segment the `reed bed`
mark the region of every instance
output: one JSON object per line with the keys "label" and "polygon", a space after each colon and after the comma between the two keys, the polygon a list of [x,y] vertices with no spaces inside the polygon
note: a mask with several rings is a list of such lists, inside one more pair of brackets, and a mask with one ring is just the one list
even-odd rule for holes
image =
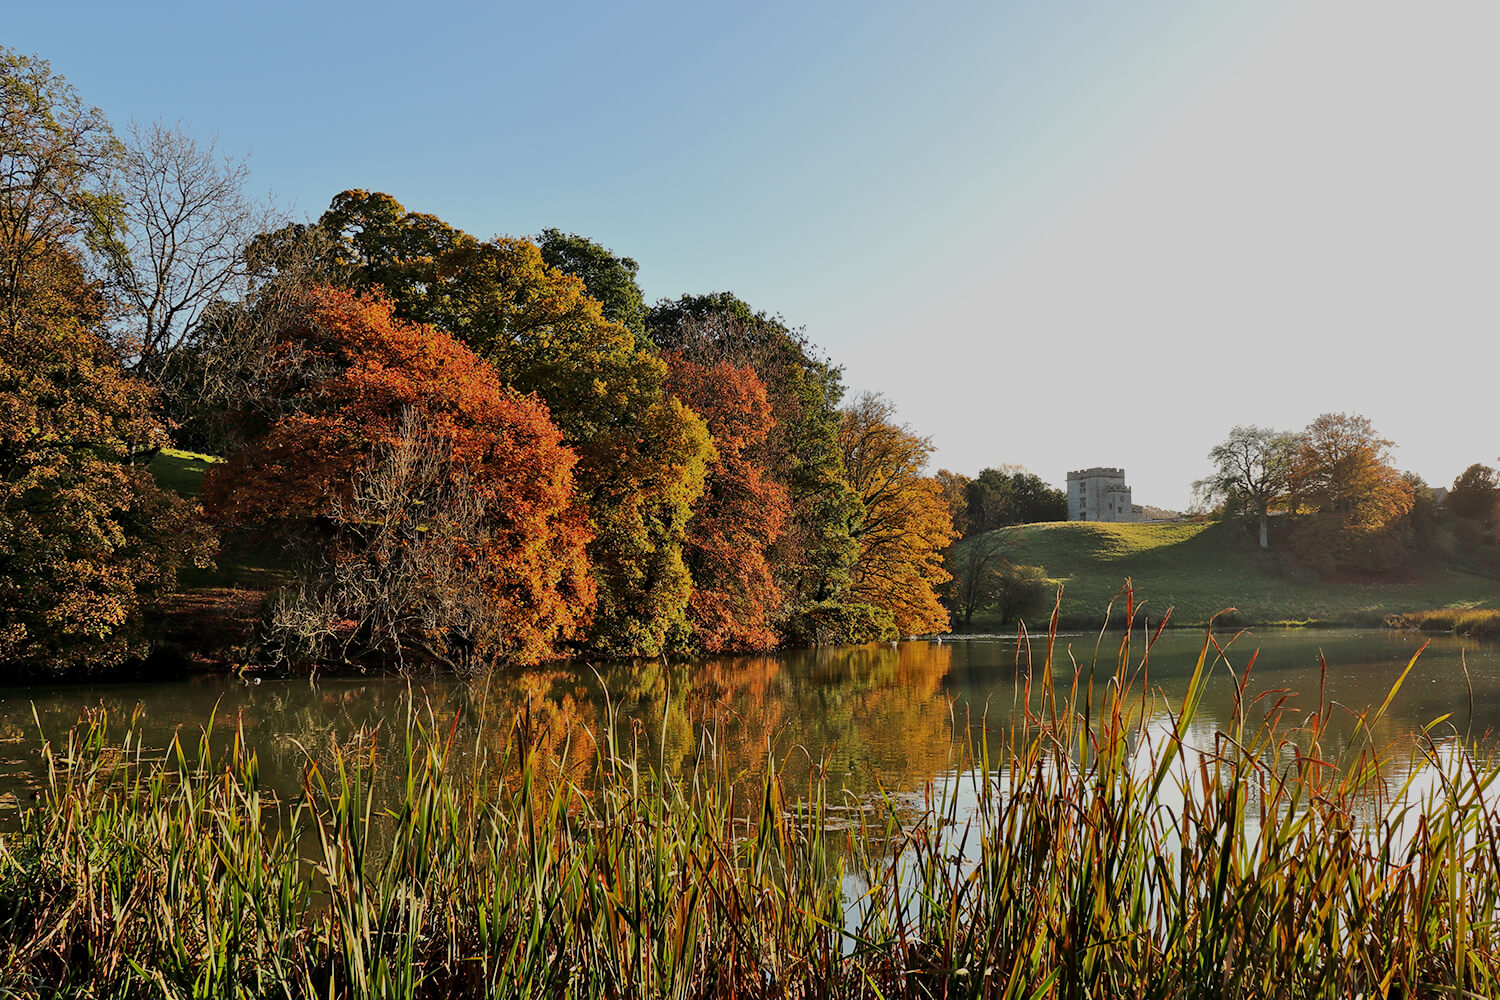
{"label": "reed bed", "polygon": [[1452,632],[1467,636],[1490,638],[1500,637],[1500,610],[1477,608],[1467,609],[1445,609],[1406,613],[1388,616],[1385,622],[1391,627],[1416,629],[1432,632]]}
{"label": "reed bed", "polygon": [[[689,773],[665,774],[636,747],[599,732],[591,777],[566,777],[542,757],[523,717],[499,750],[424,711],[307,763],[301,794],[285,802],[267,794],[242,734],[151,752],[129,723],[93,716],[45,748],[47,790],[0,842],[0,992],[15,996],[200,997],[1486,997],[1500,994],[1495,920],[1500,909],[1493,761],[1460,741],[1391,749],[1376,742],[1386,704],[1357,716],[1354,748],[1335,757],[1322,746],[1334,705],[1288,720],[1284,695],[1242,700],[1227,733],[1195,725],[1194,712],[1211,673],[1229,669],[1209,633],[1186,697],[1168,713],[1154,712],[1144,694],[1150,638],[1127,632],[1111,665],[1059,668],[1050,635],[1030,663],[1023,648],[1018,699],[1004,727],[956,726],[954,769],[919,796],[850,803],[815,768],[806,783],[784,780],[785,761],[771,757],[749,787],[716,756],[710,730]],[[1248,666],[1233,681],[1248,692]]]}

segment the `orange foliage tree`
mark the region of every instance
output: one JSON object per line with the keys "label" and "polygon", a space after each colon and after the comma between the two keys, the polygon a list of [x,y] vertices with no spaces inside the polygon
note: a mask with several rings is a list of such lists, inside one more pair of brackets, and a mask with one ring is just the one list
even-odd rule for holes
{"label": "orange foliage tree", "polygon": [[[395,318],[388,299],[321,288],[310,293],[302,318],[277,334],[271,362],[245,410],[248,446],[206,476],[204,496],[209,509],[225,526],[285,533],[303,543],[312,541],[325,559],[320,608],[331,621],[303,621],[307,634],[318,632],[402,658],[410,654],[466,669],[545,658],[586,623],[595,596],[584,551],[588,536],[572,483],[575,460],[541,402],[502,386],[491,367],[443,331]],[[351,598],[352,581],[372,579],[380,585]]]}
{"label": "orange foliage tree", "polygon": [[683,551],[687,521],[702,490],[713,444],[700,417],[665,390],[665,364],[622,324],[610,321],[579,279],[547,265],[536,243],[500,236],[483,242],[429,215],[407,212],[393,197],[352,190],[337,196],[318,224],[337,238],[338,263],[353,269],[355,282],[385,287],[403,317],[433,324],[455,335],[493,365],[504,383],[542,398],[579,460],[575,476],[593,531],[589,557],[598,591],[598,605],[585,645],[610,655],[657,656],[688,630],[687,607],[693,589]]}
{"label": "orange foliage tree", "polygon": [[761,450],[774,424],[764,385],[751,369],[727,364],[698,364],[675,353],[667,353],[668,388],[704,419],[713,438],[717,457],[708,467],[707,486],[688,523],[685,552],[694,587],[688,610],[695,644],[712,652],[771,648],[778,643],[770,618],[782,600],[766,553],[777,541],[787,518],[789,502],[786,488],[768,478]]}
{"label": "orange foliage tree", "polygon": [[846,477],[863,504],[864,512],[854,534],[860,545],[850,588],[850,600],[889,610],[902,634],[923,634],[946,630],[950,619],[935,590],[951,578],[942,566],[942,552],[955,535],[940,481],[922,475],[932,448],[929,440],[894,422],[894,407],[879,395],[863,394],[843,411],[839,437]]}
{"label": "orange foliage tree", "polygon": [[1368,418],[1347,414],[1322,414],[1300,436],[1290,476],[1292,503],[1299,515],[1291,541],[1302,561],[1326,568],[1375,572],[1391,569],[1407,555],[1409,548],[1405,520],[1414,507],[1413,489],[1388,459],[1393,442],[1379,438]]}

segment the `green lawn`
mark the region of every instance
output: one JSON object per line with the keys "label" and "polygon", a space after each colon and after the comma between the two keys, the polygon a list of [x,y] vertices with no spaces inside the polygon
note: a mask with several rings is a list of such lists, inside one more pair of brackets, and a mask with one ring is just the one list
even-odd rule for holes
{"label": "green lawn", "polygon": [[209,466],[222,460],[214,456],[173,449],[163,449],[150,464],[149,469],[159,486],[173,491],[184,497],[197,498],[201,492],[203,474]]}
{"label": "green lawn", "polygon": [[[293,565],[287,555],[271,545],[252,542],[223,546],[215,557],[215,565],[209,569],[184,568],[179,575],[179,592],[167,603],[165,628],[170,636],[195,649],[219,649],[244,640],[258,617],[258,607],[267,594],[291,580]],[[201,495],[203,473],[213,464],[223,460],[218,457],[174,449],[162,449],[148,468],[159,485],[191,500]]]}
{"label": "green lawn", "polygon": [[[1443,563],[1422,564],[1381,579],[1322,579],[1256,547],[1253,538],[1233,527],[1216,523],[1130,524],[1078,523],[1029,524],[1000,530],[1006,538],[1006,555],[1014,562],[1041,566],[1064,587],[1063,612],[1070,625],[1097,625],[1108,603],[1129,577],[1152,622],[1172,606],[1174,625],[1200,624],[1224,609],[1236,608],[1233,621],[1248,624],[1287,623],[1358,623],[1382,620],[1386,614],[1437,609],[1500,608],[1500,580],[1473,574]],[[976,615],[975,629],[989,625]]]}

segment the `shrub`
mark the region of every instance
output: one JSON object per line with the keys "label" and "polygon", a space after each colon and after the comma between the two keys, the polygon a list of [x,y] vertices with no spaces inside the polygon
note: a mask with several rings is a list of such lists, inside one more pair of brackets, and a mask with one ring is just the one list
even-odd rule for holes
{"label": "shrub", "polygon": [[897,640],[901,635],[890,610],[866,604],[823,602],[808,606],[789,623],[787,628],[788,644],[794,646],[819,646],[861,644],[871,642]]}

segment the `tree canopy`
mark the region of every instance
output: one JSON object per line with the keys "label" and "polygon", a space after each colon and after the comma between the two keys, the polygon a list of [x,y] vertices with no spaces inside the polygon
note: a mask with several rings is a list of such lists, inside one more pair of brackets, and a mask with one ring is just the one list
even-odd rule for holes
{"label": "tree canopy", "polygon": [[352,268],[356,284],[380,285],[393,301],[396,315],[445,329],[488,361],[505,384],[541,397],[579,460],[576,476],[588,510],[593,538],[589,552],[600,601],[586,644],[605,653],[653,656],[668,648],[672,636],[685,634],[691,584],[682,551],[687,521],[702,490],[712,443],[701,418],[665,391],[666,368],[658,355],[623,326],[606,318],[600,303],[588,295],[583,280],[547,265],[537,244],[503,236],[482,242],[429,215],[408,212],[389,195],[351,190],[336,197],[319,225],[335,236],[337,261]]}
{"label": "tree canopy", "polygon": [[702,365],[727,364],[752,370],[764,385],[774,423],[761,449],[767,474],[786,489],[792,512],[771,557],[784,604],[782,618],[790,619],[811,606],[841,599],[848,585],[850,568],[858,550],[849,529],[859,515],[858,499],[846,480],[839,443],[840,405],[844,393],[841,370],[818,355],[800,331],[791,329],[779,318],[754,309],[731,293],[723,292],[659,301],[650,311],[646,325],[657,348]]}
{"label": "tree canopy", "polygon": [[[303,319],[282,329],[273,348],[275,359],[244,409],[250,445],[205,476],[204,501],[225,527],[279,532],[320,555],[326,576],[336,582],[351,563],[363,568],[348,579],[382,578],[381,607],[360,606],[361,618],[345,624],[344,640],[399,656],[414,651],[451,663],[531,662],[548,655],[585,625],[595,596],[584,553],[588,530],[572,489],[575,458],[540,402],[502,386],[492,368],[442,330],[398,319],[384,297],[324,288],[311,294]],[[347,590],[326,596],[325,609],[349,612],[351,603]],[[411,564],[429,567],[414,584],[391,578]],[[462,589],[477,595],[481,603],[459,605]],[[339,629],[329,621],[323,631],[335,637]]]}
{"label": "tree canopy", "polygon": [[0,322],[15,332],[28,314],[33,320],[50,308],[55,315],[76,315],[77,296],[97,292],[87,278],[88,245],[106,238],[114,226],[120,203],[106,180],[121,151],[107,119],[99,109],[85,105],[71,85],[51,71],[48,61],[0,47]]}
{"label": "tree canopy", "polygon": [[1224,503],[1227,510],[1239,510],[1258,517],[1259,545],[1263,550],[1269,546],[1268,525],[1270,507],[1288,499],[1292,473],[1300,444],[1297,435],[1256,426],[1235,426],[1225,441],[1211,449],[1208,457],[1214,465],[1214,471],[1207,477],[1194,483],[1194,491],[1207,503]]}
{"label": "tree canopy", "polygon": [[881,396],[862,394],[843,410],[839,438],[845,471],[864,508],[853,534],[860,547],[849,592],[850,600],[891,611],[898,629],[905,634],[925,634],[947,630],[949,619],[936,590],[951,577],[942,564],[942,552],[955,535],[939,482],[922,474],[932,449],[930,441],[895,423],[895,408]]}
{"label": "tree canopy", "polygon": [[979,534],[1009,525],[1067,520],[1067,496],[1065,492],[1049,486],[1037,476],[1017,466],[1003,466],[998,468],[987,468],[964,484],[965,519],[968,534]]}
{"label": "tree canopy", "polygon": [[1289,493],[1292,504],[1303,515],[1294,531],[1293,542],[1304,561],[1337,569],[1380,571],[1392,568],[1406,557],[1408,545],[1400,526],[1414,505],[1413,489],[1388,459],[1393,442],[1380,438],[1366,417],[1339,413],[1319,415],[1301,434],[1289,475]]}
{"label": "tree canopy", "polygon": [[[185,502],[161,489],[135,457],[166,442],[166,432],[151,414],[151,390],[127,375],[86,314],[70,315],[53,301],[37,313],[33,297],[15,300],[14,324],[0,324],[0,662],[31,673],[96,672],[116,668],[151,651],[147,613],[174,588],[178,570],[187,563],[207,564],[212,546]],[[34,254],[30,268],[47,271],[53,283],[83,282],[81,267],[70,252],[54,245],[51,261]],[[71,298],[89,300],[90,292],[81,288]]]}
{"label": "tree canopy", "polygon": [[765,389],[752,370],[723,363],[703,366],[670,352],[667,356],[670,390],[704,418],[715,443],[715,457],[709,466],[706,488],[689,521],[685,551],[694,589],[689,607],[694,645],[708,651],[773,648],[779,642],[773,621],[782,601],[770,564],[770,550],[779,539],[790,509],[786,488],[770,477],[764,465],[762,447],[774,424]]}
{"label": "tree canopy", "polygon": [[1492,467],[1476,462],[1468,467],[1455,480],[1447,498],[1447,506],[1458,516],[1476,520],[1488,520],[1495,517],[1497,505],[1500,501],[1500,478]]}
{"label": "tree canopy", "polygon": [[609,249],[583,236],[563,233],[555,228],[543,229],[536,239],[545,265],[581,279],[588,295],[599,302],[606,318],[625,327],[637,338],[644,338],[646,310],[642,293],[636,281],[638,265],[634,259],[614,255]]}

